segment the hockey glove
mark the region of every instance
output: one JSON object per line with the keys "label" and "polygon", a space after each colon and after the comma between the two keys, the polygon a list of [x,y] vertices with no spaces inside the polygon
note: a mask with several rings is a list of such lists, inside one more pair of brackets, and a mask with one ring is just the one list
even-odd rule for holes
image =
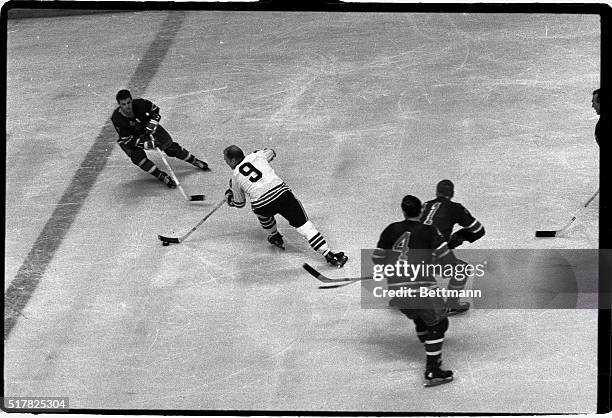
{"label": "hockey glove", "polygon": [[[159,114],[153,114],[147,124],[146,129],[147,133],[152,134],[155,132],[159,124],[159,119],[160,121],[161,117]],[[148,113],[146,113],[146,117],[147,116],[151,115]]]}
{"label": "hockey glove", "polygon": [[154,142],[152,141],[150,136],[148,135],[143,135],[139,137],[136,140],[135,146],[138,148],[147,150],[151,150],[155,148]]}
{"label": "hockey glove", "polygon": [[146,128],[146,130],[148,134],[154,134],[159,124],[157,120],[151,119],[147,125]]}

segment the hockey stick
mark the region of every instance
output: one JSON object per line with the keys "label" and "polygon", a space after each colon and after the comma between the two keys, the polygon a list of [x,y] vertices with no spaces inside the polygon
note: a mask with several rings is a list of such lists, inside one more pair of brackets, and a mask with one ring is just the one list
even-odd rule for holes
{"label": "hockey stick", "polygon": [[221,201],[208,213],[188,232],[182,236],[178,237],[166,237],[158,234],[158,238],[164,246],[171,244],[169,243],[177,244],[182,242],[186,239],[201,225],[216,211],[226,202],[225,198]]}
{"label": "hockey stick", "polygon": [[[158,152],[171,176],[175,182],[178,188],[184,197],[186,201],[203,201],[205,197],[204,195],[192,195],[188,196],[185,192],[178,179],[172,169],[165,156],[163,152],[159,147],[155,146],[155,148]],[[150,139],[154,142],[154,138],[152,134],[150,134]]]}
{"label": "hockey stick", "polygon": [[574,215],[566,225],[561,228],[557,230],[539,230],[535,232],[535,237],[554,237],[559,236],[561,232],[565,231],[577,218],[580,213],[592,202],[599,193],[599,187],[594,195],[579,209],[578,209]]}
{"label": "hockey stick", "polygon": [[363,280],[369,280],[373,278],[372,276],[353,278],[342,278],[336,279],[330,278],[324,275],[318,271],[308,264],[304,262],[303,268],[309,273],[320,281],[326,284],[325,286],[323,285],[319,286],[320,289],[328,289],[346,286]]}

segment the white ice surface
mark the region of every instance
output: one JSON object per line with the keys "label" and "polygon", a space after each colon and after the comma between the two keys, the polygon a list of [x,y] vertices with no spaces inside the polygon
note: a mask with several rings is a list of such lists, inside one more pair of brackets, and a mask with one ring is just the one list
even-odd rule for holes
{"label": "white ice surface", "polygon": [[[596,403],[597,312],[593,310],[475,310],[453,319],[444,346],[444,365],[456,372],[456,382],[433,389],[422,388],[423,350],[408,320],[392,311],[361,309],[357,285],[334,291],[318,291],[316,281],[299,267],[305,261],[332,275],[360,276],[359,249],[374,246],[383,227],[400,218],[399,201],[408,192],[428,200],[438,179],[451,178],[456,184],[456,196],[485,226],[488,234],[472,248],[597,248],[598,198],[590,205],[564,239],[535,240],[534,230],[561,227],[598,187],[598,156],[593,134],[596,118],[590,106],[591,91],[599,85],[599,22],[596,15],[361,14],[189,12],[148,90],[132,92],[155,101],[162,109],[162,123],[179,143],[211,164],[212,173],[203,173],[175,160],[170,160],[189,193],[206,193],[208,202],[186,206],[180,196],[134,166],[116,147],[30,301],[5,344],[5,396],[69,396],[71,407],[91,409],[184,409],[469,412],[594,412]],[[166,15],[163,11],[8,21],[7,170],[5,289],[15,275],[84,156],[114,108],[114,93],[126,84]],[[278,151],[274,166],[304,204],[308,214],[333,248],[345,251],[351,259],[341,274],[323,266],[322,260],[283,219],[278,224],[288,243],[285,253],[270,247],[258,222],[248,209],[222,208],[181,246],[160,247],[156,234],[185,234],[223,194],[230,173],[220,154],[231,143],[249,150],[270,146]]]}

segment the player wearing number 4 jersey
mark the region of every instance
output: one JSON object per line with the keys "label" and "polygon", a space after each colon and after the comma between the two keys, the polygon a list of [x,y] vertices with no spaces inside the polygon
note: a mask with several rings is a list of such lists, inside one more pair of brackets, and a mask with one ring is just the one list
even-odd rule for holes
{"label": "player wearing number 4 jersey", "polygon": [[[449,180],[441,180],[436,187],[436,199],[425,202],[421,215],[421,222],[427,225],[432,225],[438,229],[447,242],[450,249],[454,249],[466,241],[474,242],[485,235],[485,228],[471,214],[464,206],[459,203],[451,201],[454,194],[454,184]],[[467,311],[470,305],[466,302],[459,302],[458,298],[453,297],[447,300],[450,315],[461,313]],[[451,290],[463,290],[466,284],[466,279],[452,277],[447,287]],[[453,233],[453,229],[456,223],[463,228]]]}
{"label": "player wearing number 4 jersey", "polygon": [[340,268],[345,264],[348,258],[343,252],[334,253],[329,248],[324,238],[308,218],[301,204],[281,178],[276,174],[270,163],[276,155],[274,150],[266,149],[254,152],[245,156],[243,151],[235,144],[224,149],[224,160],[233,171],[230,181],[230,187],[226,192],[227,205],[240,208],[245,206],[247,195],[250,201],[252,210],[258,218],[261,225],[268,233],[268,242],[282,249],[284,244],[282,235],[278,232],[275,215],[281,215],[305,238],[313,249],[324,256],[327,262]]}
{"label": "player wearing number 4 jersey", "polygon": [[[452,265],[458,262],[453,253],[440,233],[435,227],[421,223],[419,217],[421,210],[421,201],[414,196],[408,195],[403,198],[401,205],[405,220],[392,223],[383,230],[372,257],[374,263],[381,265],[394,265],[402,260],[412,265],[448,264]],[[445,333],[449,325],[444,299],[440,296],[430,296],[422,298],[416,297],[394,298],[392,305],[397,306],[404,315],[413,320],[419,340],[424,344],[426,355],[425,386],[434,386],[452,381],[454,372],[440,369],[442,348]],[[386,275],[389,290],[396,290],[404,288],[413,288],[418,295],[420,288],[427,287],[434,289],[436,285],[435,277],[426,273],[409,277],[401,275]]]}

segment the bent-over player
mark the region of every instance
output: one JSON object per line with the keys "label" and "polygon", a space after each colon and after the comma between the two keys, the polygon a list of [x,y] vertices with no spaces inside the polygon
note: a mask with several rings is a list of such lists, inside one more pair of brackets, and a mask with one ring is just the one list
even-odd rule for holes
{"label": "bent-over player", "polygon": [[308,242],[312,249],[323,255],[328,263],[341,268],[349,258],[342,252],[334,253],[329,248],[325,239],[308,218],[300,202],[290,189],[271,167],[270,162],[276,155],[274,150],[266,149],[254,152],[245,156],[241,148],[235,145],[231,145],[224,150],[224,160],[233,171],[229,189],[225,192],[228,205],[239,208],[244,207],[248,195],[253,211],[264,230],[268,232],[268,241],[275,246],[283,248],[284,243],[282,235],[278,232],[275,217],[276,213],[283,216]]}
{"label": "bent-over player", "polygon": [[[419,217],[422,207],[421,202],[416,196],[408,195],[402,199],[401,207],[405,220],[392,223],[383,230],[372,257],[374,264],[395,265],[400,259],[414,265],[436,263],[445,264],[456,264],[458,261],[439,232],[435,227],[421,223]],[[426,353],[425,386],[434,386],[452,381],[454,372],[441,369],[441,357],[444,335],[449,325],[445,303],[442,296],[430,296],[426,297],[416,297],[394,298],[392,305],[397,306],[402,313],[414,322],[418,338],[424,345]],[[387,276],[389,290],[395,290],[407,287],[415,289],[418,295],[420,287],[437,288],[435,277],[424,273],[416,277]]]}
{"label": "bent-over player", "polygon": [[[161,118],[159,113],[160,109],[152,102],[143,98],[132,99],[131,93],[127,90],[120,90],[116,95],[116,100],[119,105],[112,114],[111,120],[119,136],[118,142],[121,148],[135,165],[162,181],[170,188],[175,188],[176,184],[168,174],[158,169],[154,163],[148,159],[145,150],[153,149],[157,146],[168,155],[185,161],[204,171],[209,171],[207,163],[198,159],[172,139],[171,135],[158,123]],[[151,141],[150,135],[155,139]]]}
{"label": "bent-over player", "polygon": [[[449,180],[444,179],[437,183],[436,190],[436,198],[424,203],[421,215],[421,222],[427,225],[431,225],[437,228],[448,243],[448,248],[453,249],[459,246],[466,241],[472,243],[479,239],[485,235],[485,230],[481,223],[473,217],[469,211],[460,203],[451,201],[454,195],[454,184]],[[468,302],[459,302],[458,297],[452,297],[447,299],[447,303],[449,310],[449,315],[454,315],[467,311],[470,306]],[[463,290],[466,284],[466,278],[460,280],[454,277],[449,281],[448,290]],[[459,224],[462,228],[453,233],[454,224]]]}

